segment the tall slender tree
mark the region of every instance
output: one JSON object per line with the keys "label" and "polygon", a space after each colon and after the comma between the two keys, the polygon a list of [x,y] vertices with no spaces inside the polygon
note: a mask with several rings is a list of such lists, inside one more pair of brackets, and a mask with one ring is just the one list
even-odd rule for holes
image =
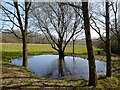
{"label": "tall slender tree", "polygon": [[[98,11],[100,13],[94,12],[94,13],[101,16],[105,18],[105,20],[104,21],[99,19],[100,18],[98,18],[94,16],[92,16],[91,21],[93,22],[92,25],[94,22],[94,28],[91,24],[92,29],[93,29],[97,32],[100,37],[100,39],[104,42],[106,51],[106,62],[107,60],[106,69],[106,76],[109,77],[112,75],[111,68],[111,46],[110,31],[110,20],[109,13],[110,13],[109,9],[110,5],[108,1],[109,0],[105,0],[105,4],[104,2],[105,6],[105,13],[104,15],[102,10],[102,13]],[[104,30],[105,28],[106,38],[103,37],[101,33],[101,28],[100,26],[101,24]],[[98,23],[99,25],[97,25]],[[97,21],[99,22],[96,22]]]}
{"label": "tall slender tree", "polygon": [[106,71],[107,69],[106,73],[106,76],[111,77],[112,72],[111,71],[111,47],[110,38],[110,34],[109,21],[109,4],[108,0],[106,0],[106,6],[105,4],[106,11],[106,15],[105,19],[106,23],[106,56],[107,64]]}
{"label": "tall slender tree", "polygon": [[86,43],[88,54],[89,69],[89,85],[92,86],[96,86],[96,69],[94,56],[93,52],[92,43],[90,29],[89,15],[88,6],[88,2],[89,1],[85,2],[83,0],[82,5],[83,16],[84,22],[84,26],[86,39]]}
{"label": "tall slender tree", "polygon": [[[23,66],[27,68],[28,68],[28,55],[27,46],[27,42],[28,26],[28,20],[30,9],[32,3],[31,0],[29,2],[28,0],[24,1],[24,4],[21,4],[17,1],[19,0],[14,1],[16,2],[12,1],[14,2],[6,2],[4,3],[8,4],[9,7],[5,7],[5,5],[0,4],[1,8],[2,12],[3,11],[2,15],[2,19],[1,17],[0,19],[3,21],[11,23],[10,22],[12,23],[9,25],[13,25],[12,28],[8,29],[5,29],[12,33],[17,37],[21,39],[22,39],[23,49],[22,47],[23,51]],[[21,35],[21,37],[16,34],[14,30],[14,28],[15,26],[20,29]],[[12,10],[10,10],[10,7],[15,8]]]}
{"label": "tall slender tree", "polygon": [[[117,45],[118,43],[117,48],[118,50],[117,51],[118,56],[120,53],[120,28],[119,30],[120,26],[119,27],[120,23],[118,22],[120,22],[119,18],[118,14],[119,16],[118,11],[119,13],[118,9],[119,10],[118,6],[119,7],[118,3],[119,5],[119,1],[118,0],[115,2],[111,1],[110,5],[111,3],[112,12],[113,10],[114,19],[112,20],[113,22],[113,24],[111,24],[111,29],[112,33],[116,36],[117,40]],[[119,56],[118,59],[119,61]],[[118,17],[117,18],[117,16],[118,16]]]}

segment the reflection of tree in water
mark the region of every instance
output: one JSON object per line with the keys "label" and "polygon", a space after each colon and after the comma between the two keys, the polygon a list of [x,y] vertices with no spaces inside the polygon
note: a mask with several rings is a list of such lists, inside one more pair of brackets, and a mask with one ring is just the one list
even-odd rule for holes
{"label": "reflection of tree in water", "polygon": [[49,71],[45,73],[47,74],[45,74],[44,77],[49,78],[56,78],[60,79],[65,77],[63,76],[71,75],[72,75],[72,74],[68,68],[67,67],[64,59],[57,59],[59,60],[54,60],[58,62],[53,62],[51,66],[52,67],[48,69],[50,70],[46,70]]}
{"label": "reflection of tree in water", "polygon": [[75,73],[75,57],[73,55],[73,73]]}
{"label": "reflection of tree in water", "polygon": [[58,66],[59,64],[58,68],[59,72],[58,70],[58,78],[64,78],[62,77],[72,75],[71,71],[69,70],[64,59],[59,59],[58,62]]}
{"label": "reflection of tree in water", "polygon": [[57,60],[53,60],[52,65],[51,63],[51,68],[49,68],[45,74],[44,76],[43,74],[43,77],[50,78],[54,78],[54,73],[56,72],[57,68]]}
{"label": "reflection of tree in water", "polygon": [[71,71],[69,69],[71,68],[68,69],[67,65],[66,64],[64,59],[63,62],[65,75],[72,75]]}

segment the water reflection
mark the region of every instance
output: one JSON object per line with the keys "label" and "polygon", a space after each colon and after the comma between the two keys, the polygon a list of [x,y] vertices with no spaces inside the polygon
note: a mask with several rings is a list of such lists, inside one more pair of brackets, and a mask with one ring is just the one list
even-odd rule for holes
{"label": "water reflection", "polygon": [[[88,79],[89,70],[88,65],[88,60],[78,57],[65,56],[65,58],[64,59],[60,59],[59,61],[58,57],[59,59],[58,55],[39,55],[37,56],[29,56],[28,65],[29,65],[29,69],[34,73],[40,76],[42,76],[46,78],[55,79]],[[96,60],[96,70],[98,75],[105,74],[106,70],[106,63],[101,61]],[[13,58],[12,63],[20,66],[22,65],[22,58],[18,58],[20,59],[14,59]]]}

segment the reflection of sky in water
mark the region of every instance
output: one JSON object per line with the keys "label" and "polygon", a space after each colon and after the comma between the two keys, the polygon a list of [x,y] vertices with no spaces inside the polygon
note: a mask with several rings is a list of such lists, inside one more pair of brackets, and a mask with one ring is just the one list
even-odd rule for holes
{"label": "reflection of sky in water", "polygon": [[[57,79],[59,75],[57,75],[63,71],[64,76],[65,79],[88,79],[89,70],[88,65],[88,60],[78,57],[74,57],[74,58],[70,56],[65,56],[65,60],[60,64],[59,60],[57,59],[59,58],[58,55],[39,55],[35,56],[29,56],[28,65],[29,63],[29,69],[34,73],[40,76],[42,76],[46,78],[48,78]],[[98,75],[105,74],[106,70],[106,63],[101,61],[96,60],[96,70]],[[16,58],[18,59],[14,59],[13,58],[12,63],[17,65],[20,66],[22,65],[22,58]],[[62,71],[60,71],[61,69]]]}

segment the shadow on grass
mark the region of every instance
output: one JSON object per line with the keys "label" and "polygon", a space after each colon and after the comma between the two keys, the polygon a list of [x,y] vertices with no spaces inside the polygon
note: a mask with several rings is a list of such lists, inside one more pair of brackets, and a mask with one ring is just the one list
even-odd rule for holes
{"label": "shadow on grass", "polygon": [[74,82],[75,83],[78,83],[75,86],[78,86],[83,87],[87,86],[86,82],[83,80],[53,80],[45,79],[41,77],[37,76],[33,74],[29,71],[27,70],[23,67],[16,66],[10,63],[3,63],[3,69],[4,75],[2,79],[3,79],[3,87],[4,89],[9,88],[13,88],[13,89],[17,88],[30,87],[74,87]]}

